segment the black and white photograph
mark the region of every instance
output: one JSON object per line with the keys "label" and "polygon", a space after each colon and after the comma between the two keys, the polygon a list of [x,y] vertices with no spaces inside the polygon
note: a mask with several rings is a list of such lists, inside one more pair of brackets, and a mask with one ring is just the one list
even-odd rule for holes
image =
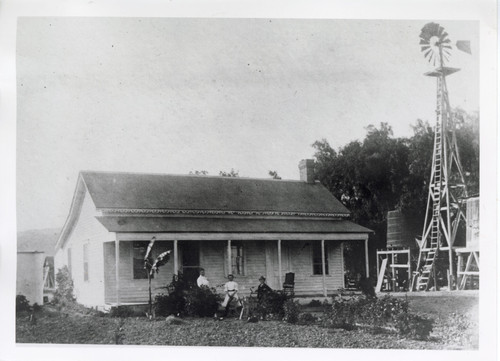
{"label": "black and white photograph", "polygon": [[496,119],[482,79],[485,49],[484,24],[476,15],[454,18],[435,15],[389,18],[252,16],[151,14],[61,16],[45,12],[15,18],[15,116],[13,120],[15,213],[11,215],[10,281],[12,348],[1,360],[26,359],[30,349],[96,352],[100,355],[136,353],[191,352],[190,358],[233,357],[276,357],[297,348],[296,358],[347,356],[371,357],[367,351],[378,349],[384,355],[421,359],[426,352],[456,359],[481,351],[494,359],[492,336],[484,331],[496,317],[496,306],[486,310],[496,295],[496,205]]}

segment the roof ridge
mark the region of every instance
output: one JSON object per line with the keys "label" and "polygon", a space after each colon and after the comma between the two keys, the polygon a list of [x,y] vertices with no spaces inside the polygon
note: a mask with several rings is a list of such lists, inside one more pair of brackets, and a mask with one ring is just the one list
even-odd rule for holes
{"label": "roof ridge", "polygon": [[[286,179],[262,178],[252,177],[229,177],[217,175],[187,174],[160,173],[133,172],[123,171],[99,171],[85,170],[81,170],[79,174],[111,174],[128,175],[163,176],[181,177],[204,178],[220,179],[243,180],[271,181],[277,182],[281,182],[302,183],[309,184],[305,182],[300,180]],[[318,183],[320,182],[316,180],[314,184]]]}

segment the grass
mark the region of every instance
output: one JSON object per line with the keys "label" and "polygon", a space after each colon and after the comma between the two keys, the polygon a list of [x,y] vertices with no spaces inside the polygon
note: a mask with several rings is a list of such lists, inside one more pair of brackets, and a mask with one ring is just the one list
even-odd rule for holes
{"label": "grass", "polygon": [[[183,319],[181,324],[169,324],[162,317],[151,322],[145,318],[122,318],[100,317],[94,314],[47,312],[47,308],[38,315],[36,323],[30,322],[27,316],[17,317],[16,334],[16,341],[22,343],[72,343],[95,344],[172,345],[197,346],[236,346],[358,348],[444,349],[477,348],[477,297],[439,296],[439,300],[435,297],[409,297],[410,307],[414,312],[430,315],[437,321],[429,341],[418,341],[399,338],[395,334],[358,329],[350,331],[326,328],[315,325],[293,325],[280,321],[263,321],[256,323],[249,323],[233,319],[222,320],[190,318]],[[469,316],[456,316],[464,314]]]}

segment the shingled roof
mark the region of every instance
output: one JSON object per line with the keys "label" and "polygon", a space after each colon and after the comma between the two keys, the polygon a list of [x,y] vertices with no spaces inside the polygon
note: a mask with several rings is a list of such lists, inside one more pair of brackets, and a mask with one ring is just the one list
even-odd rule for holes
{"label": "shingled roof", "polygon": [[347,220],[336,220],[327,218],[321,219],[313,219],[306,217],[291,219],[275,219],[271,217],[254,219],[223,218],[179,217],[168,218],[162,217],[120,216],[98,216],[97,218],[110,232],[158,232],[191,233],[195,232],[218,233],[338,233],[369,233],[373,231]]}
{"label": "shingled roof", "polygon": [[106,211],[149,210],[186,211],[255,212],[270,212],[311,215],[315,214],[342,217],[350,215],[348,209],[344,206],[320,183],[308,183],[301,181],[296,181],[231,177],[216,177],[206,176],[96,172],[84,171],[81,175],[97,209]]}

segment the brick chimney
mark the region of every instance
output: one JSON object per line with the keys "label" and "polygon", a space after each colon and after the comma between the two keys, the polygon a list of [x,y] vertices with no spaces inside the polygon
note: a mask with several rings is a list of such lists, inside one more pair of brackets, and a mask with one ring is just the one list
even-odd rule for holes
{"label": "brick chimney", "polygon": [[312,159],[304,159],[299,162],[300,180],[309,183],[314,183],[315,180],[314,175],[314,160]]}

